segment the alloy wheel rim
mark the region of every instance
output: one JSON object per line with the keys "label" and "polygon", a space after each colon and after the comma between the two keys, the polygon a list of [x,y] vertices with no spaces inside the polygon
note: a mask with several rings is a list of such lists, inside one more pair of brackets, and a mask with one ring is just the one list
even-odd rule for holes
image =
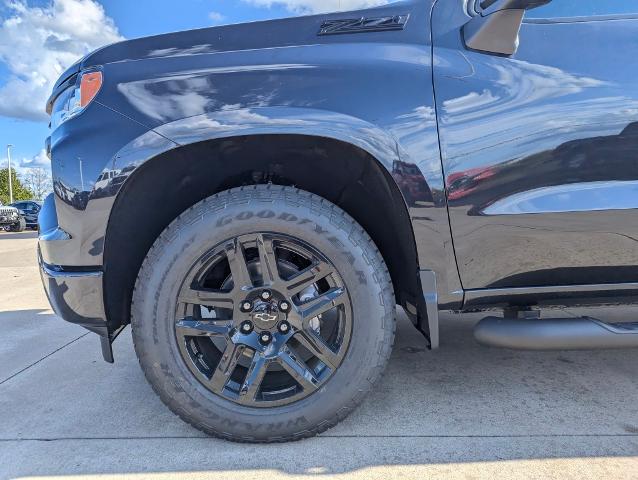
{"label": "alloy wheel rim", "polygon": [[316,249],[298,238],[274,233],[254,233],[229,239],[210,249],[190,269],[183,282],[178,295],[175,318],[175,333],[181,355],[189,369],[209,391],[235,403],[250,407],[271,407],[287,405],[307,397],[322,387],[341,365],[349,347],[352,329],[352,310],[349,292],[336,268]]}

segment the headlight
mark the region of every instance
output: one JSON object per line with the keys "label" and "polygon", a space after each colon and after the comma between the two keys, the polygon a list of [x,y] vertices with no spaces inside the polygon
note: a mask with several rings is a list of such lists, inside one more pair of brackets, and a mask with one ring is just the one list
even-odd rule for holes
{"label": "headlight", "polygon": [[102,83],[102,73],[98,71],[91,71],[79,74],[76,83],[62,92],[56,99],[53,104],[51,115],[51,128],[53,130],[66,121],[80,114],[91,102],[100,90]]}

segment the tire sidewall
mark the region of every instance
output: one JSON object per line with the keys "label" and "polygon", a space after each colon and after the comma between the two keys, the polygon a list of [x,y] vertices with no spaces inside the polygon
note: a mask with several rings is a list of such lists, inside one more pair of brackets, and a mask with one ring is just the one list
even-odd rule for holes
{"label": "tire sidewall", "polygon": [[[286,438],[303,435],[335,417],[344,417],[369,389],[385,359],[381,359],[394,306],[390,305],[384,283],[385,266],[376,259],[379,254],[371,240],[353,220],[331,204],[312,195],[300,193],[292,203],[286,189],[282,189],[279,198],[232,203],[217,197],[205,200],[180,216],[159,238],[146,260],[136,287],[132,312],[134,337],[141,363],[151,382],[169,406],[196,426],[214,434],[249,440]],[[293,404],[265,409],[241,406],[209,391],[191,372],[180,354],[174,327],[177,296],[183,280],[196,261],[217,244],[242,235],[257,232],[269,232],[288,235],[306,242],[321,252],[336,268],[348,290],[353,317],[350,345],[341,366],[317,391]]]}

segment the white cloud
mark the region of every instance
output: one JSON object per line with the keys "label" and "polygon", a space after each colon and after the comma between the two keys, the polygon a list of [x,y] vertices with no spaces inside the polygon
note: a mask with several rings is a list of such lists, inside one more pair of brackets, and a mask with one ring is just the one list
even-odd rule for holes
{"label": "white cloud", "polygon": [[213,11],[211,11],[208,16],[210,20],[214,23],[218,23],[223,22],[226,18],[224,15],[219,12]]}
{"label": "white cloud", "polygon": [[0,115],[37,121],[46,120],[45,103],[54,82],[64,70],[84,55],[99,47],[122,39],[114,23],[105,13],[101,5],[93,0],[54,0],[46,7],[31,7],[23,0],[8,0],[7,7],[13,13],[0,24],[0,61],[4,62],[10,73],[8,80],[0,88]]}
{"label": "white cloud", "polygon": [[41,150],[41,151],[30,159],[26,158],[21,159],[18,164],[18,168],[44,168],[48,170],[50,167],[50,160],[46,154],[45,148]]}
{"label": "white cloud", "polygon": [[350,10],[376,6],[388,3],[388,0],[242,0],[257,6],[269,8],[274,5],[282,5],[292,12],[302,14]]}
{"label": "white cloud", "polygon": [[[20,158],[12,155],[12,161],[11,165],[13,169],[15,169],[19,176],[27,173],[30,168],[41,168],[49,173],[51,168],[50,161],[46,154],[46,152],[43,148],[39,153],[30,158],[28,157],[22,157]],[[0,160],[0,169],[6,169],[8,165],[8,161],[5,154]]]}

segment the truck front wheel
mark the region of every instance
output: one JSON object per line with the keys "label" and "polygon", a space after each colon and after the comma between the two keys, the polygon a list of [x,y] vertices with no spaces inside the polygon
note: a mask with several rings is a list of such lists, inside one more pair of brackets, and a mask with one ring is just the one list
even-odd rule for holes
{"label": "truck front wheel", "polygon": [[193,206],[168,226],[152,246],[140,271],[133,296],[132,313],[133,338],[140,363],[151,385],[170,409],[190,424],[212,435],[236,441],[263,442],[296,440],[314,435],[334,426],[359,404],[379,378],[389,358],[395,331],[395,299],[389,274],[381,254],[363,228],[337,206],[313,194],[289,187],[261,185],[224,191]]}

